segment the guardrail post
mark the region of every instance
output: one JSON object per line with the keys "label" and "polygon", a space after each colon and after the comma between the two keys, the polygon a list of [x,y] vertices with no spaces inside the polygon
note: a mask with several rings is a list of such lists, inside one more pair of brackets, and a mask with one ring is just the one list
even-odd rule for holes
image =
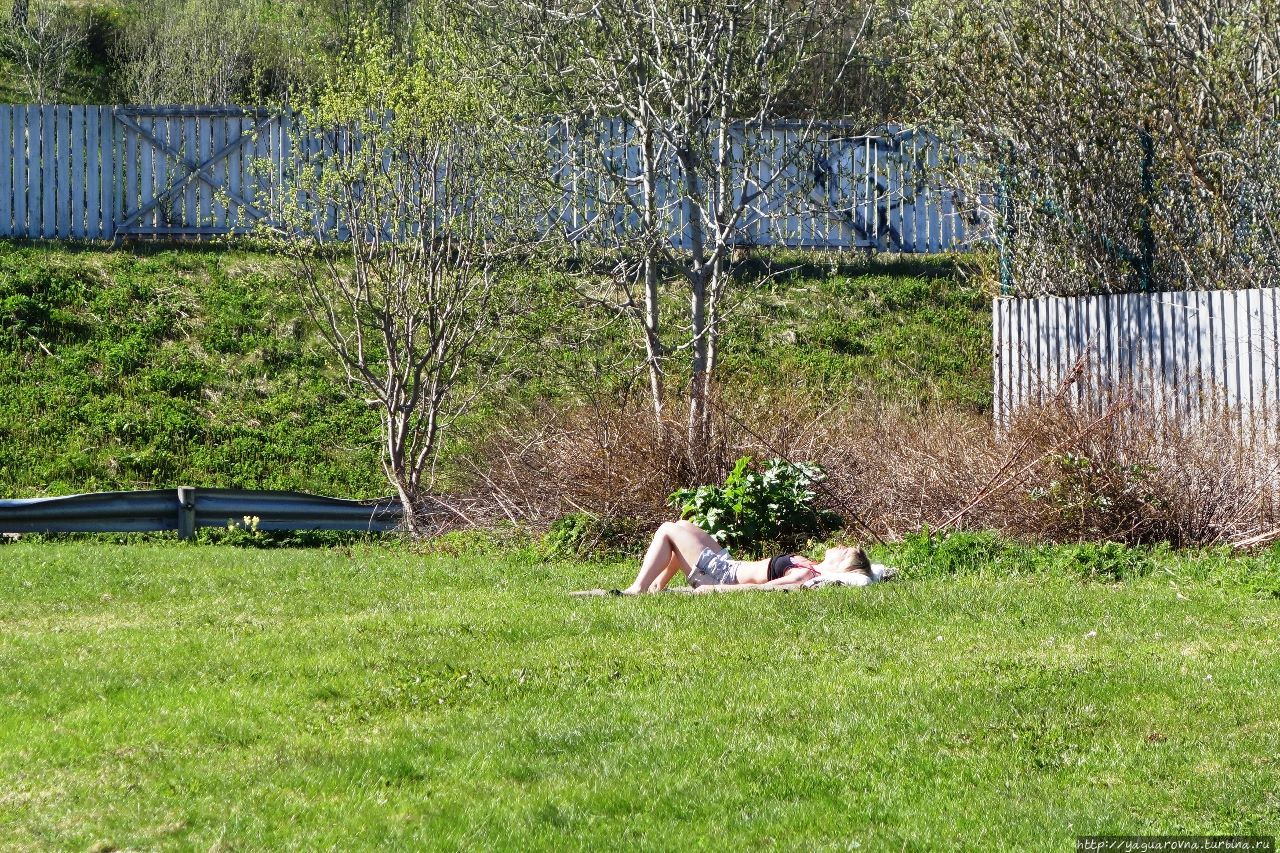
{"label": "guardrail post", "polygon": [[195,536],[195,487],[179,487],[177,491],[178,495],[178,535],[180,540],[192,540]]}

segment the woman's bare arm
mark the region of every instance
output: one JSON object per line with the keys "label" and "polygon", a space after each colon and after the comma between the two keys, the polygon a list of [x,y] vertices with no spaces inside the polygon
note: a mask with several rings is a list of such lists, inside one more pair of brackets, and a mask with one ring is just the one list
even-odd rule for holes
{"label": "woman's bare arm", "polygon": [[780,577],[759,586],[766,589],[784,589],[799,588],[805,582],[816,575],[815,571],[807,566],[793,566]]}

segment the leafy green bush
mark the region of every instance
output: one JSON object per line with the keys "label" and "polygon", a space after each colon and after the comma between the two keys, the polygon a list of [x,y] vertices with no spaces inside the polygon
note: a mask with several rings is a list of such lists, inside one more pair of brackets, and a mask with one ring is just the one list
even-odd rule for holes
{"label": "leafy green bush", "polygon": [[1012,544],[989,532],[961,532],[943,536],[933,536],[926,531],[908,536],[896,550],[895,559],[914,574],[931,575],[957,575],[982,573],[1009,559]]}
{"label": "leafy green bush", "polygon": [[643,534],[633,519],[610,519],[584,512],[569,513],[556,520],[542,539],[542,552],[549,557],[563,557],[584,558],[600,553],[632,551]]}
{"label": "leafy green bush", "polygon": [[669,499],[681,512],[681,517],[693,521],[727,546],[751,549],[767,544],[795,545],[812,538],[820,538],[840,527],[840,516],[817,506],[814,487],[826,478],[821,466],[811,463],[793,463],[780,459],[770,459],[757,469],[751,456],[740,457],[722,486],[707,485],[677,490]]}

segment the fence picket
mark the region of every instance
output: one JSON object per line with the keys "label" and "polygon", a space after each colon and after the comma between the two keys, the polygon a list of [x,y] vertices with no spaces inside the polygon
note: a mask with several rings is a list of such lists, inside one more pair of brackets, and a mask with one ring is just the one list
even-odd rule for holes
{"label": "fence picket", "polygon": [[122,126],[122,150],[125,159],[124,163],[125,179],[123,189],[123,203],[120,211],[121,221],[130,220],[139,210],[141,205],[140,192],[138,188],[138,156],[136,132],[131,128]]}
{"label": "fence picket", "polygon": [[43,239],[53,239],[56,235],[56,193],[57,156],[55,126],[55,107],[51,105],[42,105],[40,109],[41,158],[40,164],[41,224],[39,236]]}
{"label": "fence picket", "polygon": [[[163,154],[159,157],[154,157],[155,147],[142,134],[135,131],[137,138],[138,155],[141,162],[138,170],[139,182],[137,189],[137,199],[133,207],[135,211],[140,210],[148,200],[156,197],[156,180],[157,162],[164,159]],[[134,223],[134,227],[160,226],[162,222],[161,213],[157,210],[146,214],[139,220]],[[139,126],[153,136],[157,135],[156,118],[136,115],[134,119]]]}
{"label": "fence picket", "polygon": [[12,106],[0,106],[0,237],[9,237],[18,232],[13,223],[13,172],[14,164],[13,143],[14,119]]}
{"label": "fence picket", "polygon": [[85,239],[85,222],[88,206],[86,202],[85,185],[85,157],[86,146],[84,126],[87,110],[82,107],[72,107],[70,111],[71,180],[70,187],[70,198],[66,201],[70,223],[70,232],[67,236],[76,239]]}
{"label": "fence picket", "polygon": [[20,195],[23,203],[22,228],[21,236],[35,238],[39,236],[40,228],[39,164],[40,158],[39,108],[35,106],[27,106],[22,111],[22,130],[16,165],[22,174],[21,183],[25,192]]}
{"label": "fence picket", "polygon": [[[197,120],[195,124],[196,133],[194,165],[206,162],[213,155],[211,127],[212,119],[207,118],[203,120]],[[203,181],[195,180],[194,183],[198,190],[198,198],[197,225],[202,228],[210,226],[212,211],[212,198],[211,187]]]}
{"label": "fence picket", "polygon": [[70,215],[72,202],[70,184],[72,144],[70,133],[70,109],[65,106],[54,106],[56,166],[55,171],[55,190],[53,195],[54,217],[53,237],[60,239],[68,239],[71,235],[71,224]]}
{"label": "fence picket", "polygon": [[115,188],[118,184],[117,176],[119,167],[115,154],[113,114],[111,108],[103,106],[97,110],[97,122],[99,167],[95,173],[99,178],[97,187],[100,215],[97,237],[112,240],[115,236],[115,221],[116,215]]}

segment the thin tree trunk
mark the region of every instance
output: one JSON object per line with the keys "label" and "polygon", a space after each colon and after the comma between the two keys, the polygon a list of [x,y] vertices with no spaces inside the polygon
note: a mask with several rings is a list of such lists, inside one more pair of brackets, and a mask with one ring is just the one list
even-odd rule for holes
{"label": "thin tree trunk", "polygon": [[654,180],[656,173],[652,135],[648,127],[641,126],[642,183],[645,244],[644,251],[644,286],[645,292],[644,323],[647,363],[649,375],[651,397],[656,424],[661,425],[663,414],[664,380],[661,363],[662,351],[660,328],[658,249],[655,243],[660,222],[657,207]]}
{"label": "thin tree trunk", "polygon": [[707,381],[709,346],[707,322],[707,286],[705,270],[695,273],[691,286],[691,331],[693,339],[690,382],[688,439],[691,460],[700,466],[706,451],[708,437],[706,426],[708,422],[707,401]]}
{"label": "thin tree trunk", "polygon": [[421,534],[421,530],[418,517],[418,506],[416,498],[401,482],[395,482],[396,490],[401,503],[404,523],[405,528],[412,538],[417,539]]}
{"label": "thin tree trunk", "polygon": [[396,415],[388,418],[383,422],[386,435],[386,448],[387,455],[384,461],[385,473],[395,488],[402,506],[404,523],[410,535],[416,539],[420,533],[417,515],[417,490],[409,479],[405,464],[403,436],[403,416]]}
{"label": "thin tree trunk", "polygon": [[708,444],[712,434],[712,413],[711,409],[714,378],[718,357],[718,341],[720,329],[720,298],[724,285],[722,278],[727,272],[722,253],[718,253],[712,263],[709,279],[704,338],[706,342],[706,353],[702,384],[702,398],[703,402],[701,432]]}
{"label": "thin tree trunk", "polygon": [[691,293],[690,329],[692,346],[689,398],[688,440],[690,460],[697,469],[704,464],[708,440],[707,425],[706,375],[708,360],[707,310],[708,306],[708,269],[706,256],[705,203],[697,153],[690,146],[687,138],[681,146],[680,159],[684,174],[686,198],[690,200],[689,230],[690,238],[690,258],[687,272]]}
{"label": "thin tree trunk", "polygon": [[657,266],[655,260],[651,257],[645,260],[645,324],[646,356],[648,365],[651,399],[654,411],[655,423],[661,425],[663,416],[664,382],[661,360],[663,353],[659,330],[658,284]]}

